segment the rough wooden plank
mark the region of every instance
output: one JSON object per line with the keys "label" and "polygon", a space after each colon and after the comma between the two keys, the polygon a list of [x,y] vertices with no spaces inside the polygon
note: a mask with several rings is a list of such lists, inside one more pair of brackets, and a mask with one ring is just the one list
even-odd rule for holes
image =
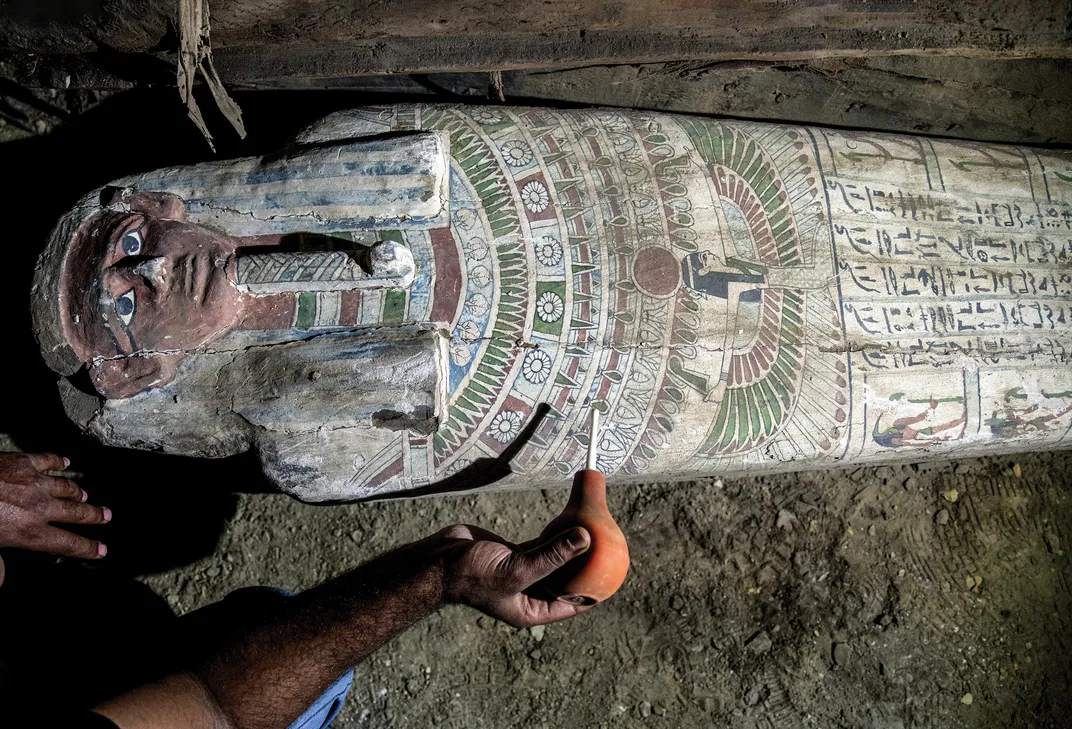
{"label": "rough wooden plank", "polygon": [[[793,63],[749,62],[686,62],[597,66],[557,71],[505,71],[504,90],[508,102],[531,101],[631,107],[768,120],[792,120],[797,122],[1017,143],[1072,144],[1072,61],[1048,59],[989,60],[948,57],[890,56],[866,59],[825,59]],[[367,93],[428,96],[451,101],[490,97],[488,73],[473,72],[318,79],[271,79],[245,85],[256,89],[351,90]]]}
{"label": "rough wooden plank", "polygon": [[[866,59],[830,59],[791,63],[751,62],[686,62],[598,66],[558,71],[505,71],[504,90],[507,100],[623,106],[759,119],[779,120],[1017,143],[1072,144],[1072,93],[1072,61],[1044,59],[995,60],[929,56],[891,56]],[[404,74],[327,78],[254,79],[230,82],[241,104],[251,103],[251,95],[236,88],[290,92],[298,104],[324,103],[324,91],[361,93],[360,101],[346,100],[347,104],[402,98],[454,101],[488,98],[490,81],[487,72]],[[0,60],[0,76],[35,89],[67,89],[59,101],[84,89],[114,90],[154,81],[152,66],[137,56],[124,57],[126,62],[101,65],[97,55],[51,55],[18,62]],[[156,71],[158,84],[170,84],[174,68],[161,61]],[[261,127],[266,120],[256,117],[251,121]]]}
{"label": "rough wooden plank", "polygon": [[551,73],[506,73],[504,82],[507,100],[528,99],[621,106],[850,127],[1020,143],[1072,144],[1072,61],[1038,59],[1005,61],[975,59],[896,56],[866,59],[830,59],[791,64],[749,63],[679,63],[596,67]]}
{"label": "rough wooden plank", "polygon": [[864,31],[832,33],[803,29],[788,39],[777,39],[761,32],[750,34],[691,34],[687,39],[678,34],[635,33],[625,34],[613,32],[541,37],[503,35],[476,42],[470,39],[418,37],[287,46],[251,46],[220,48],[217,63],[224,78],[235,81],[295,78],[334,78],[364,74],[423,73],[439,71],[524,69],[533,70],[678,60],[761,60],[787,62],[837,57],[872,57],[886,55],[940,55],[979,58],[1072,58],[1072,45],[1060,43],[1030,46],[1006,43],[1004,38],[981,34],[961,43],[950,44],[951,39],[940,31],[932,32],[918,45],[907,38],[887,42],[876,33]]}
{"label": "rough wooden plank", "polygon": [[[957,3],[890,0],[846,0],[834,2],[768,0],[746,3],[727,0],[699,4],[683,0],[660,0],[605,3],[599,1],[526,3],[480,3],[417,1],[405,6],[361,0],[346,3],[299,0],[219,0],[211,5],[214,47],[228,50],[231,69],[276,68],[280,74],[311,76],[459,69],[539,68],[578,64],[733,58],[798,59],[827,55],[922,54],[945,53],[986,57],[1066,57],[1071,53],[1068,4],[1059,0],[1030,0],[1018,3],[978,0]],[[0,49],[39,52],[88,52],[104,47],[125,51],[165,50],[175,44],[169,29],[171,3],[162,1],[100,0],[95,11],[55,16],[42,9],[7,8],[0,17]]]}

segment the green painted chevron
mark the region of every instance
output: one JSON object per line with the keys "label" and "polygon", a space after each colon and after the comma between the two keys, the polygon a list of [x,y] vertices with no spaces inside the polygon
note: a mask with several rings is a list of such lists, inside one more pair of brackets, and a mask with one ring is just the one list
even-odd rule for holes
{"label": "green painted chevron", "polygon": [[451,139],[451,155],[478,196],[493,233],[499,273],[499,305],[493,316],[490,341],[478,361],[472,363],[470,380],[455,397],[449,409],[450,416],[438,429],[433,440],[433,451],[438,465],[468,439],[487,414],[498,393],[504,389],[507,376],[516,357],[512,344],[523,334],[528,308],[526,258],[522,243],[520,220],[508,178],[503,174],[492,148],[484,138],[473,132],[461,111],[444,108],[428,109],[423,122],[423,128],[448,131]]}
{"label": "green painted chevron", "polygon": [[[677,120],[704,161],[712,165],[720,165],[731,169],[747,182],[760,200],[772,227],[780,265],[803,264],[801,247],[793,229],[789,224],[791,210],[784,191],[780,191],[777,176],[772,165],[764,164],[763,153],[759,145],[740,131],[720,123],[699,119],[681,118]],[[773,228],[784,220],[785,229]]]}

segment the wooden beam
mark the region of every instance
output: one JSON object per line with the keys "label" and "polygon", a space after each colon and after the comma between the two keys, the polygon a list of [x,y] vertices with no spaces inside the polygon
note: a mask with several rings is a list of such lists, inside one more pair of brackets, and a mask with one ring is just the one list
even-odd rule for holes
{"label": "wooden beam", "polygon": [[[757,119],[780,120],[1014,143],[1072,144],[1072,105],[1068,91],[1072,60],[996,60],[925,56],[887,56],[864,59],[830,59],[791,63],[747,61],[607,65],[555,71],[508,71],[503,74],[505,96],[510,102],[620,106]],[[242,105],[249,101],[248,91],[309,92],[323,104],[321,92],[355,93],[332,102],[338,106],[353,106],[387,100],[478,101],[489,97],[490,74],[481,72],[302,78],[241,79],[233,72],[226,79]],[[0,60],[0,76],[28,88],[119,90],[143,84],[173,85],[174,67],[165,62],[149,63],[143,56],[127,55],[123,64],[98,64],[93,55],[52,55]],[[312,98],[302,96],[302,104],[312,103]]]}
{"label": "wooden beam", "polygon": [[[360,74],[436,71],[557,68],[578,65],[708,59],[800,60],[820,57],[898,54],[942,54],[989,58],[1072,57],[1067,3],[1056,0],[964,0],[954,5],[934,0],[841,0],[785,3],[781,0],[717,0],[700,4],[691,0],[632,0],[610,3],[593,0],[553,0],[537,3],[414,0],[401,9],[398,4],[359,0],[332,2],[312,0],[216,0],[211,3],[212,39],[221,65],[241,75],[331,77]],[[108,48],[126,52],[165,51],[175,44],[170,22],[172,3],[162,0],[98,0],[95,12],[77,14],[18,7],[0,13],[0,51],[79,53]]]}
{"label": "wooden beam", "polygon": [[402,37],[365,41],[348,41],[278,46],[265,45],[216,47],[216,64],[223,78],[232,82],[292,78],[336,78],[359,75],[486,70],[554,70],[575,67],[688,60],[697,61],[753,60],[787,62],[831,58],[860,58],[900,55],[952,56],[985,59],[1072,58],[1072,44],[1054,42],[1047,45],[1010,45],[986,33],[963,45],[941,45],[943,33],[935,32],[918,45],[908,38],[887,40],[867,30],[832,33],[803,29],[788,39],[776,39],[763,32],[733,34],[709,33],[678,34],[605,32],[555,36],[505,35],[480,40],[452,37]]}

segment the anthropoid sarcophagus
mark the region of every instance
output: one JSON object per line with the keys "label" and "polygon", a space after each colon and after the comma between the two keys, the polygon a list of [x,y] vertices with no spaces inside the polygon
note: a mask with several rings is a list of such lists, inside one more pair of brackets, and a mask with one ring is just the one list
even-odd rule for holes
{"label": "anthropoid sarcophagus", "polygon": [[603,412],[598,466],[615,482],[1047,449],[1072,443],[1072,156],[1063,152],[969,142],[626,111],[407,105],[339,112],[311,127],[280,155],[167,169],[125,178],[84,198],[54,229],[35,279],[35,323],[45,358],[59,374],[66,410],[83,428],[110,444],[216,458],[256,448],[269,477],[288,493],[317,502],[493,487],[532,488],[564,483],[585,460],[587,407]]}

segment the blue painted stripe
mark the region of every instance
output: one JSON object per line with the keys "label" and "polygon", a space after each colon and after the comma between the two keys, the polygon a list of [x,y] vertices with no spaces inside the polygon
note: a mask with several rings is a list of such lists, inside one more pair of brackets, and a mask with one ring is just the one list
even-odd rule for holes
{"label": "blue painted stripe", "polygon": [[[419,167],[412,163],[400,161],[370,162],[327,162],[289,166],[281,168],[252,171],[245,176],[245,184],[256,184],[286,180],[331,177],[346,175],[371,176],[382,177],[421,174],[430,174],[430,168],[426,166]],[[302,173],[308,172],[316,172],[312,175]],[[332,174],[325,174],[328,169]]]}
{"label": "blue painted stripe", "polygon": [[416,266],[415,278],[409,290],[409,308],[410,318],[421,321],[427,320],[431,310],[432,286],[433,286],[432,275],[434,267],[434,257],[429,236],[422,234],[415,234],[406,236],[405,243],[414,255]]}
{"label": "blue painted stripe", "polygon": [[287,210],[297,214],[305,212],[312,208],[349,205],[371,209],[386,204],[395,205],[400,202],[413,200],[424,202],[430,190],[428,187],[409,187],[384,190],[336,190],[311,192],[307,191],[298,191],[252,196],[248,195],[214,196],[207,198],[191,198],[187,200],[188,205],[194,204],[230,208],[238,210]]}
{"label": "blue painted stripe", "polygon": [[[332,232],[379,230],[387,228],[394,229],[423,229],[431,225],[440,225],[443,221],[442,216],[415,216],[403,218],[380,218],[365,216],[367,217],[335,218],[323,223],[311,218],[280,217],[271,219],[258,219],[246,228],[256,228],[256,235],[296,233],[302,231],[323,233]],[[200,205],[187,202],[187,210],[194,214]],[[248,233],[234,233],[238,235],[243,235]]]}
{"label": "blue painted stripe", "polygon": [[228,185],[249,185],[285,181],[297,182],[308,179],[322,179],[340,177],[390,177],[422,174],[432,176],[431,168],[401,161],[387,162],[359,162],[315,161],[289,166],[255,170],[244,173],[209,172],[201,173],[196,170],[182,174],[167,174],[151,177],[144,176],[136,178],[135,184],[139,189],[155,191],[174,191],[178,188],[195,191]]}

